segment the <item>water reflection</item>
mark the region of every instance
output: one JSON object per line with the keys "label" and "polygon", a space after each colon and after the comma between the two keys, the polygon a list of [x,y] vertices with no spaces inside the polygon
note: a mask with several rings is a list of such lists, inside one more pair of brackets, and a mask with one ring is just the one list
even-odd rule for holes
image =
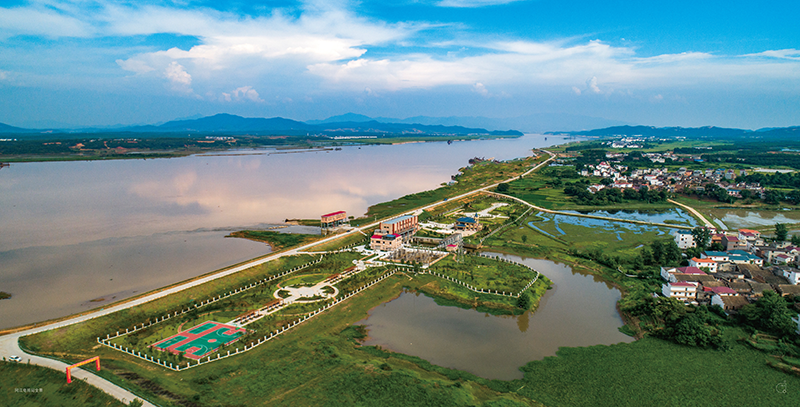
{"label": "water reflection", "polygon": [[544,273],[556,284],[545,294],[536,312],[514,317],[499,317],[471,310],[437,305],[431,298],[413,293],[404,293],[398,298],[372,310],[367,319],[358,323],[367,325],[370,334],[366,345],[378,345],[395,351],[420,357],[438,365],[467,371],[486,378],[509,380],[523,377],[519,368],[529,361],[551,356],[562,346],[584,346],[630,342],[631,338],[617,331],[623,322],[616,309],[619,292],[608,284],[597,284],[598,278],[581,274],[564,265],[542,260],[528,259],[505,255],[510,259],[524,263]]}
{"label": "water reflection", "polygon": [[344,210],[354,215],[362,215],[370,205],[439,186],[474,156],[508,159],[528,155],[530,148],[562,143],[564,138],[528,136],[516,139],[382,146],[346,147],[339,151],[316,151],[299,154],[269,154],[275,150],[244,151],[170,159],[32,163],[13,164],[0,173],[0,291],[12,292],[14,298],[0,302],[0,328],[84,311],[90,299],[113,297],[121,298],[212,271],[217,268],[267,253],[268,247],[239,239],[222,239],[223,233],[188,233],[184,231],[248,228],[261,223],[281,222],[287,218],[313,218],[334,210]]}

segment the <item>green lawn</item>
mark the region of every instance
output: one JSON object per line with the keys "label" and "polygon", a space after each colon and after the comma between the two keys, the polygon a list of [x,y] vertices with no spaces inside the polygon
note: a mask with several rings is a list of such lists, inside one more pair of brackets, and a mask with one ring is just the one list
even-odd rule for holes
{"label": "green lawn", "polygon": [[93,386],[86,384],[82,380],[74,378],[72,384],[67,384],[65,373],[42,367],[20,363],[7,362],[3,361],[0,365],[0,402],[4,407],[32,406],[124,406],[121,402]]}
{"label": "green lawn", "polygon": [[[632,343],[582,348],[561,348],[556,356],[529,363],[523,369],[526,377],[516,383],[526,386],[518,393],[538,400],[549,406],[689,406],[693,405],[716,406],[787,406],[800,404],[800,379],[783,373],[768,366],[765,362],[767,355],[737,343],[732,350],[725,352],[686,347],[654,338],[646,338]],[[780,383],[787,383],[785,394],[775,390]],[[742,331],[732,331],[734,337]]]}

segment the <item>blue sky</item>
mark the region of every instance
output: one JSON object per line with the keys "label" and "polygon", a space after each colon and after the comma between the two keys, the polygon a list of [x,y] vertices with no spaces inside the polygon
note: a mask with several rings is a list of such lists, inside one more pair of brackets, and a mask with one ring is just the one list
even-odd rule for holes
{"label": "blue sky", "polygon": [[400,118],[418,115],[512,117],[535,113],[567,113],[656,126],[719,126],[749,128],[800,125],[800,24],[800,1],[694,1],[648,2],[543,0],[303,1],[189,1],[36,0],[0,2],[0,122],[16,125],[47,121],[78,125],[151,123],[189,116],[224,112],[254,117],[286,117],[299,120],[317,119],[348,112]]}

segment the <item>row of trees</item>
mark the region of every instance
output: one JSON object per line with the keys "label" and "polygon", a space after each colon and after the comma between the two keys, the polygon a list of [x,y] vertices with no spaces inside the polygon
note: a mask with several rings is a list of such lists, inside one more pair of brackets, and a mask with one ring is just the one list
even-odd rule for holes
{"label": "row of trees", "polygon": [[[652,203],[666,201],[668,194],[663,190],[650,190],[647,186],[643,186],[637,191],[633,189],[626,189],[622,190],[615,188],[607,187],[593,194],[586,190],[589,184],[589,180],[583,179],[567,185],[563,188],[566,195],[574,197],[576,202],[581,205],[606,205],[612,203],[623,203],[629,201],[636,201]],[[608,179],[604,179],[609,186],[612,181]]]}

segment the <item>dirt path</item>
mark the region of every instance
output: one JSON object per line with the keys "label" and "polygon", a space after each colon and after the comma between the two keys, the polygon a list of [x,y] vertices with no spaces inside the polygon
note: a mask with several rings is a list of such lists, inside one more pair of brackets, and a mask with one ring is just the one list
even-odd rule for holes
{"label": "dirt path", "polygon": [[678,202],[671,199],[668,199],[667,201],[676,205],[683,207],[689,211],[698,218],[704,223],[706,227],[713,229],[718,228],[714,224],[709,221],[699,212],[693,208],[686,205]]}

